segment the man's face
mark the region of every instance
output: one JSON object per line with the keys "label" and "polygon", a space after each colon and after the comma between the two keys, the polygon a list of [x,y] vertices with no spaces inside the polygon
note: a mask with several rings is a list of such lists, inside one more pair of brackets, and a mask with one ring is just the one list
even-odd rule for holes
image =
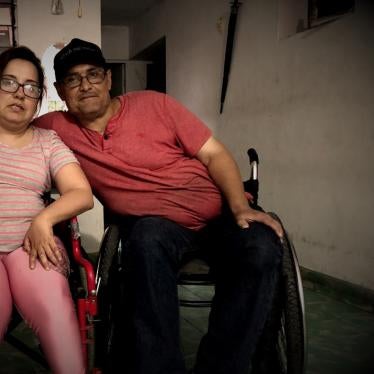
{"label": "man's face", "polygon": [[110,105],[110,96],[109,91],[111,87],[111,74],[110,70],[106,71],[103,68],[92,65],[83,64],[72,67],[62,81],[55,84],[57,90],[62,100],[65,101],[70,113],[74,115],[83,122],[92,121],[104,114]]}

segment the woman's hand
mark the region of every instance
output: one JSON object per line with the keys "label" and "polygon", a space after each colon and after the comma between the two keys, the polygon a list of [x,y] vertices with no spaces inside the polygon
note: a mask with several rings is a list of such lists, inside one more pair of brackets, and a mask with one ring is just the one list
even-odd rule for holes
{"label": "woman's hand", "polygon": [[52,227],[58,223],[64,221],[93,207],[93,199],[90,186],[86,178],[78,164],[74,163],[70,163],[60,168],[55,177],[55,182],[57,189],[61,196],[42,210],[34,219],[25,237],[24,244],[24,249],[30,254],[30,269],[35,268],[37,258],[44,268],[48,270],[50,266],[49,262],[57,266],[59,263],[64,261],[61,254],[60,250],[55,242]]}
{"label": "woman's hand", "polygon": [[50,270],[49,262],[57,266],[63,259],[62,258],[61,253],[55,242],[52,226],[49,222],[40,215],[38,215],[33,221],[25,236],[24,243],[24,249],[29,255],[29,263],[30,269],[34,269],[36,265],[36,260],[39,259],[39,261],[46,270]]}

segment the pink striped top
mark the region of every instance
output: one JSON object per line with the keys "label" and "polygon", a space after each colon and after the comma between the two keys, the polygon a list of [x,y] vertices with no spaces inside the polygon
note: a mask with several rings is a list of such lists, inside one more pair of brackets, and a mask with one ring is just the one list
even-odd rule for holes
{"label": "pink striped top", "polygon": [[65,145],[54,131],[37,128],[34,128],[33,141],[25,147],[20,149],[15,149],[0,143],[0,252],[10,252],[22,246],[24,238],[32,220],[44,207],[43,194],[51,189],[52,180],[63,165],[77,161],[71,150]]}

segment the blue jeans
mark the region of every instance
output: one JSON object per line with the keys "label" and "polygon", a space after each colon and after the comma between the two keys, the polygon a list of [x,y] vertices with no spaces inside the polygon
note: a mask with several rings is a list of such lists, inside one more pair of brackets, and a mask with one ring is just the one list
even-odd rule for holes
{"label": "blue jeans", "polygon": [[209,320],[208,333],[203,337],[198,351],[195,372],[199,374],[247,374],[251,364],[251,359],[269,311],[280,268],[281,256],[281,249],[278,238],[271,229],[260,223],[253,222],[248,229],[240,229],[231,217],[222,217],[216,220],[200,233],[192,231],[164,218],[150,216],[148,217],[125,217],[122,231],[123,249],[123,268],[120,301],[120,313],[121,319],[114,346],[115,358],[117,367],[124,367],[123,373],[140,374],[185,374],[186,370],[180,346],[179,317],[179,306],[177,290],[177,275],[183,255],[192,249],[196,242],[204,237],[211,237],[207,255],[216,279],[215,294]]}

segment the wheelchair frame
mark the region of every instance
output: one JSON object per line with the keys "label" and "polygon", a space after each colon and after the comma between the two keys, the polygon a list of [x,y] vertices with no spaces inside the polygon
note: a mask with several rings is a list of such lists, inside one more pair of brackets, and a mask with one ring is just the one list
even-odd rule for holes
{"label": "wheelchair frame", "polygon": [[83,257],[82,249],[80,243],[80,235],[78,221],[76,217],[75,217],[70,220],[70,232],[73,258],[80,267],[80,274],[85,292],[84,297],[78,297],[76,301],[77,309],[82,345],[83,354],[86,361],[87,373],[99,374],[100,370],[95,367],[95,341],[94,318],[98,315],[97,300],[97,294],[94,267],[90,261]]}

